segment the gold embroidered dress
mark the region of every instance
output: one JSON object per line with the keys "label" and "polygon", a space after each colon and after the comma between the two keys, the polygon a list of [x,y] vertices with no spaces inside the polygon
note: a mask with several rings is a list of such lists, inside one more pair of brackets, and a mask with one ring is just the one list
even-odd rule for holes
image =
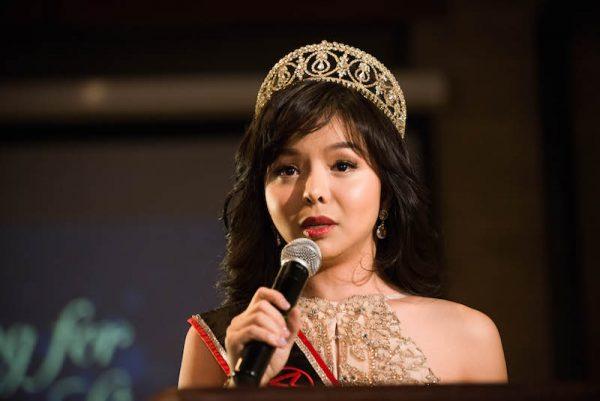
{"label": "gold embroidered dress", "polygon": [[395,299],[401,296],[372,295],[357,295],[341,301],[331,301],[320,298],[300,297],[298,304],[302,310],[302,330],[338,381],[343,385],[382,385],[405,384],[429,384],[438,383],[439,379],[427,365],[426,357],[413,340],[402,335],[400,321],[388,303],[387,299]]}

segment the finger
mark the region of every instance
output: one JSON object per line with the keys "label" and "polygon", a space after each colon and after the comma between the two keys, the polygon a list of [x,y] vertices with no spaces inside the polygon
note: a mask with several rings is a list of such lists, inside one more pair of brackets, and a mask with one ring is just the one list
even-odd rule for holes
{"label": "finger", "polygon": [[284,319],[279,310],[278,310],[266,300],[261,300],[252,305],[245,311],[239,315],[233,318],[227,330],[236,331],[242,330],[245,327],[254,324],[261,326],[266,329],[272,330],[277,336],[289,337],[290,332]]}
{"label": "finger", "polygon": [[287,323],[289,331],[295,336],[302,327],[301,316],[301,309],[298,307],[294,307],[290,312],[288,315]]}
{"label": "finger", "polygon": [[288,343],[286,339],[282,337],[275,335],[268,330],[256,325],[246,327],[239,332],[239,342],[244,345],[250,341],[255,340],[261,341],[271,345],[274,347],[285,347]]}
{"label": "finger", "polygon": [[227,351],[228,357],[231,362],[235,363],[238,355],[240,355],[244,345],[240,342],[240,338],[239,331],[232,329],[230,326],[226,331],[225,344]]}
{"label": "finger", "polygon": [[243,313],[232,318],[232,319],[229,326],[228,325],[227,331],[232,330],[236,330],[234,329],[238,328],[240,320],[244,319],[243,318]]}
{"label": "finger", "polygon": [[278,326],[280,330],[285,331],[289,331],[285,320],[283,316],[280,311],[273,306],[269,301],[265,300],[261,300],[255,304],[249,314],[251,320],[256,314],[264,314],[270,317]]}
{"label": "finger", "polygon": [[252,301],[257,301],[261,299],[267,300],[275,306],[281,310],[285,311],[289,309],[291,305],[289,303],[282,294],[278,291],[270,288],[264,287],[260,287],[255,294]]}
{"label": "finger", "polygon": [[276,320],[272,316],[261,311],[258,311],[249,317],[249,323],[254,324],[265,329],[269,331],[274,335],[278,337],[282,337],[286,338],[289,337],[290,332],[284,322],[283,326],[281,322],[283,319],[279,313],[280,312],[274,311],[280,316],[276,316]]}

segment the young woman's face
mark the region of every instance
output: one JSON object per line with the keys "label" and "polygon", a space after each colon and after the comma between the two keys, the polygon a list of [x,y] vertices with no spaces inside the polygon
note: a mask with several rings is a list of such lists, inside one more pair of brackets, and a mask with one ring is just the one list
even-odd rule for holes
{"label": "young woman's face", "polygon": [[276,160],[268,169],[265,181],[265,191],[267,207],[276,228],[286,242],[301,237],[306,237],[313,240],[319,245],[324,262],[339,260],[340,261],[374,251],[373,231],[380,208],[381,183],[376,173],[362,157],[353,150],[344,133],[344,126],[335,117],[331,122],[318,130],[286,145]]}

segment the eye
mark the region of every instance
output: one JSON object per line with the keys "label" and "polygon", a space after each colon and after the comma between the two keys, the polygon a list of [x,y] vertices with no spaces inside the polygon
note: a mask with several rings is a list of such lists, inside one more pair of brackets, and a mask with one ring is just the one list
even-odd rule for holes
{"label": "eye", "polygon": [[274,171],[277,176],[293,176],[298,170],[293,166],[289,165],[287,166],[283,166],[278,168]]}
{"label": "eye", "polygon": [[351,169],[355,169],[356,167],[356,163],[353,163],[349,161],[337,161],[334,166],[334,168],[338,170],[338,171],[345,172]]}

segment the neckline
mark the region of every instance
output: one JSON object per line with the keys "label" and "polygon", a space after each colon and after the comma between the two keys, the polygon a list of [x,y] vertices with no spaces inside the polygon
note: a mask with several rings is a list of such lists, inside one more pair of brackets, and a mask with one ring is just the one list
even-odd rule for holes
{"label": "neckline", "polygon": [[407,297],[402,295],[398,293],[394,294],[388,294],[374,293],[372,294],[355,294],[343,299],[339,300],[331,300],[324,298],[316,296],[312,296],[308,297],[304,296],[300,296],[299,299],[319,301],[334,304],[341,304],[346,303],[353,299],[358,298],[364,298],[368,299],[373,298],[383,298],[386,300],[394,300],[401,299]]}

